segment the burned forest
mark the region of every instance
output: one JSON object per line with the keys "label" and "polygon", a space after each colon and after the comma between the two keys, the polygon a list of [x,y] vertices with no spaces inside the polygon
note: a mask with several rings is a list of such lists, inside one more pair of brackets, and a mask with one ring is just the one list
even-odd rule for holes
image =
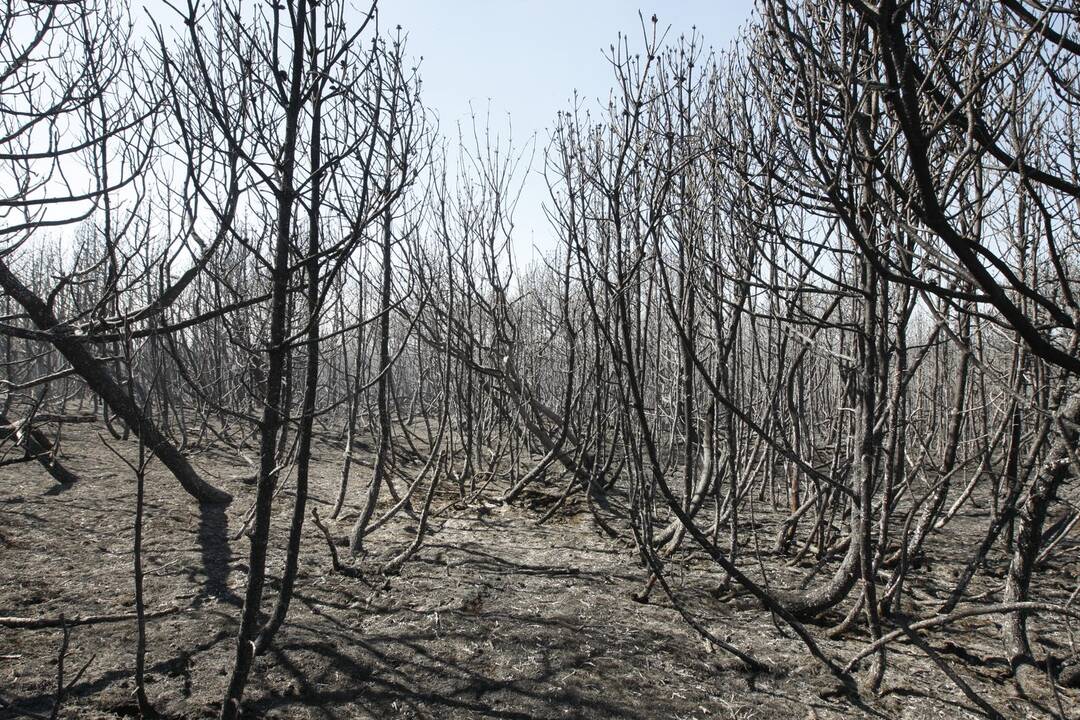
{"label": "burned forest", "polygon": [[[395,2],[332,0],[0,0],[0,718],[980,718],[1080,718],[1080,7],[1070,0],[755,0],[728,45],[645,7],[595,41],[604,95],[579,94],[569,76],[535,137],[518,137],[511,117],[479,107],[464,121],[439,116],[424,86],[425,48],[389,17]],[[461,13],[484,13],[487,3],[460,2]],[[485,50],[482,36],[451,41]]]}

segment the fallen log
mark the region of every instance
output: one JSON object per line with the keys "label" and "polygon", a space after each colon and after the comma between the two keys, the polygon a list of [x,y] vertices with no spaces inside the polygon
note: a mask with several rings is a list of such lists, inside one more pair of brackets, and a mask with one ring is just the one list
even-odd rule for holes
{"label": "fallen log", "polygon": [[[0,616],[0,627],[19,629],[40,629],[98,624],[129,621],[136,620],[136,612],[80,616],[67,616],[35,618],[11,617]],[[183,608],[173,607],[145,613],[144,617],[149,620],[180,612]]]}

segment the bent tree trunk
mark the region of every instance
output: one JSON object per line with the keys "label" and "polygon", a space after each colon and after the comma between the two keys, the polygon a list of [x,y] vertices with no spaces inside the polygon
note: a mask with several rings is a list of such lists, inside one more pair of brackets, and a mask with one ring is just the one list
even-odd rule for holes
{"label": "bent tree trunk", "polygon": [[[500,365],[501,372],[496,378],[514,399],[518,407],[521,418],[532,436],[548,454],[553,456],[566,470],[576,476],[580,482],[587,487],[594,482],[595,459],[591,453],[582,452],[580,461],[576,460],[574,454],[563,447],[566,440],[575,445],[580,445],[580,441],[569,427],[569,420],[537,400],[518,372],[510,356],[506,355]],[[554,438],[543,426],[545,420],[551,422],[560,428],[560,435]]]}
{"label": "bent tree trunk", "polygon": [[[795,617],[801,620],[807,620],[837,605],[847,597],[859,578],[861,559],[861,545],[859,539],[862,511],[858,499],[853,502],[850,524],[850,536],[846,553],[840,564],[829,581],[808,591],[776,589],[770,591],[773,598]],[[861,477],[856,481],[862,483]]]}
{"label": "bent tree trunk", "polygon": [[39,330],[50,334],[49,341],[93,391],[125,422],[145,445],[173,474],[187,492],[202,503],[229,503],[232,498],[230,494],[203,481],[187,460],[148,417],[113,377],[103,362],[95,358],[82,340],[66,334],[50,308],[15,276],[4,261],[0,259],[0,286],[22,306]]}
{"label": "bent tree trunk", "polygon": [[[68,485],[77,481],[77,476],[62,465],[56,458],[56,451],[51,442],[40,430],[29,425],[23,429],[13,433],[14,441],[24,449],[25,457],[34,459],[58,482],[64,485]],[[9,426],[14,425],[4,414],[0,412],[0,425]]]}
{"label": "bent tree trunk", "polygon": [[948,496],[952,476],[957,464],[959,447],[965,418],[965,404],[970,366],[971,362],[970,335],[971,315],[967,314],[963,317],[960,332],[960,337],[963,345],[953,391],[953,399],[949,426],[941,469],[942,480],[927,503],[907,548],[907,554],[910,559],[917,557],[933,525],[938,518]]}
{"label": "bent tree trunk", "polygon": [[[1059,433],[1048,458],[1029,490],[1018,512],[1019,521],[1016,542],[1008,571],[1003,601],[1008,604],[1027,601],[1033,571],[1049,506],[1056,498],[1058,489],[1069,476],[1078,438],[1077,423],[1080,423],[1080,392],[1074,391],[1063,404],[1058,414]],[[1003,629],[1003,638],[1013,670],[1022,687],[1033,668],[1032,655],[1027,633],[1026,614],[1021,610],[1006,616]]]}
{"label": "bent tree trunk", "polygon": [[[852,493],[847,550],[839,566],[828,581],[812,589],[806,590],[795,590],[775,589],[771,591],[774,598],[793,615],[801,620],[810,619],[844,601],[858,580],[862,561],[862,544],[859,540],[862,527],[863,502],[860,493],[870,479],[864,475],[871,470],[860,461],[856,465],[856,475],[851,486],[856,491]],[[860,439],[860,448],[870,440],[867,436],[874,429],[864,418],[865,413],[860,413],[856,432]],[[867,403],[866,393],[858,393],[853,382],[845,386],[845,396],[853,405]],[[864,367],[863,376],[870,376]]]}

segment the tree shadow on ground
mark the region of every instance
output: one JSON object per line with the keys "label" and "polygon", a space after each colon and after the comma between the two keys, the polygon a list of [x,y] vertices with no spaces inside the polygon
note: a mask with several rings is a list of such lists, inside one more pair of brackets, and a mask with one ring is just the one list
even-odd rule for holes
{"label": "tree shadow on ground", "polygon": [[203,503],[199,508],[199,521],[197,535],[197,540],[200,550],[204,580],[202,597],[196,598],[193,606],[198,607],[203,598],[209,597],[237,606],[242,605],[242,600],[229,587],[228,583],[232,553],[228,531],[228,520],[224,505]]}
{"label": "tree shadow on ground", "polygon": [[[522,635],[501,640],[502,650],[513,645],[543,655],[540,662],[523,663],[500,669],[461,659],[459,649],[486,641],[494,617],[483,617],[470,628],[451,633],[417,632],[365,637],[351,629],[334,638],[316,637],[316,628],[296,624],[286,630],[292,638],[273,650],[270,657],[276,671],[286,676],[279,679],[268,673],[258,693],[253,690],[246,705],[250,717],[260,717],[271,711],[285,718],[302,707],[324,717],[355,717],[356,710],[374,717],[484,717],[513,719],[583,717],[654,718],[661,709],[644,700],[638,708],[626,701],[628,688],[632,696],[637,681],[621,679],[619,692],[609,693],[600,686],[588,687],[565,681],[586,665],[588,659],[562,624],[530,618],[530,627],[553,625],[545,631],[554,642],[542,647]],[[521,619],[500,615],[503,622]]]}

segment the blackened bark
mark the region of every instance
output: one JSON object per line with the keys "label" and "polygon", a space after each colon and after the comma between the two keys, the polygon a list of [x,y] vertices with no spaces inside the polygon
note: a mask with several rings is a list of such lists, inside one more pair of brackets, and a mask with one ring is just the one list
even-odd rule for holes
{"label": "blackened bark", "polygon": [[46,304],[15,276],[4,261],[0,259],[0,286],[21,305],[40,331],[49,333],[51,344],[68,362],[74,370],[114,413],[119,416],[144,444],[174,475],[186,491],[202,503],[229,503],[232,498],[229,493],[214,487],[202,480],[187,460],[160,431],[107,369],[104,362],[94,357],[82,340],[69,334]]}

